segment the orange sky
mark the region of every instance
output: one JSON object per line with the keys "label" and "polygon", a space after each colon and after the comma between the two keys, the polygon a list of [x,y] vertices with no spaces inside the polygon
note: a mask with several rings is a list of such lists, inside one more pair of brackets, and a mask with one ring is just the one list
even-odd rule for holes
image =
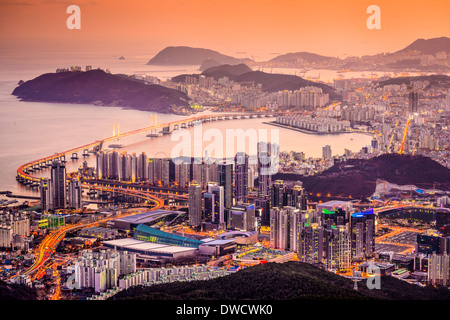
{"label": "orange sky", "polygon": [[[396,51],[403,48],[418,38],[450,37],[450,1],[446,0],[261,0],[130,0],[87,0],[75,1],[53,0],[0,0],[0,49],[19,50],[29,52],[47,50],[57,53],[66,50],[76,50],[84,52],[95,52],[119,49],[121,54],[146,55],[150,58],[160,50],[169,45],[183,45],[208,48],[238,57],[253,57],[258,61],[270,58],[276,53],[307,51],[330,56],[362,55]],[[65,8],[76,3],[81,9],[81,30],[68,30],[66,26],[68,15]],[[366,26],[366,21],[369,16],[366,12],[367,7],[374,4],[381,8],[381,30],[369,30]],[[236,52],[247,52],[246,56]]]}

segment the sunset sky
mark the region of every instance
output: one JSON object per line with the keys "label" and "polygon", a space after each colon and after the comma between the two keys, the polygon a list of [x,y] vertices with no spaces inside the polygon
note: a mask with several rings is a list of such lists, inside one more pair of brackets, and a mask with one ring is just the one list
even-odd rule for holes
{"label": "sunset sky", "polygon": [[[237,57],[253,57],[258,61],[269,59],[277,54],[291,52],[306,51],[331,56],[363,55],[397,51],[419,38],[450,37],[450,0],[258,0],[131,0],[88,0],[74,1],[52,0],[0,0],[0,52],[32,52],[47,51],[59,54],[69,50],[90,53],[110,50],[128,55],[146,55],[150,58],[166,46],[179,45],[208,48]],[[66,26],[67,15],[66,8],[74,3],[81,8],[81,30],[69,30]],[[365,23],[370,15],[365,12],[369,5],[378,5],[381,10],[381,30],[369,30]]]}

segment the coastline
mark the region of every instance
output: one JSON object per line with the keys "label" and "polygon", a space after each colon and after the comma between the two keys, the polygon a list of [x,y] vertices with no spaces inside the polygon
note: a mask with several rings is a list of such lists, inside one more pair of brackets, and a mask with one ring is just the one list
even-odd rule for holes
{"label": "coastline", "polygon": [[334,132],[319,132],[311,131],[306,129],[298,128],[282,124],[277,123],[274,121],[271,122],[262,122],[265,124],[271,125],[279,127],[296,131],[307,134],[318,135],[328,135],[332,134],[335,135],[349,133],[355,133],[350,131]]}

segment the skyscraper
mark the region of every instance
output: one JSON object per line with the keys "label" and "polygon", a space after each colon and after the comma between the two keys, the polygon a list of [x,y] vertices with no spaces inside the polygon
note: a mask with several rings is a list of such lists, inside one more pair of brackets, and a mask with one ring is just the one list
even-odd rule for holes
{"label": "skyscraper", "polygon": [[287,210],[279,207],[275,207],[270,209],[270,244],[271,248],[275,249],[288,250],[289,248],[290,235],[289,234],[289,214]]}
{"label": "skyscraper", "polygon": [[247,231],[255,231],[255,205],[253,204],[244,203],[242,204],[233,205],[228,211],[228,228],[233,229]]}
{"label": "skyscraper", "polygon": [[207,187],[208,193],[212,194],[214,198],[213,197],[214,204],[214,208],[212,216],[212,222],[218,224],[222,227],[226,227],[225,211],[224,204],[224,188],[223,186],[219,186],[218,183],[214,182],[210,182]]}
{"label": "skyscraper", "polygon": [[137,182],[138,166],[138,162],[137,157],[135,153],[133,153],[130,155],[131,171],[130,173],[131,175],[130,179],[132,183]]}
{"label": "skyscraper", "polygon": [[66,168],[64,164],[57,160],[52,163],[51,176],[51,183],[52,187],[51,188],[53,204],[53,209],[62,209],[66,208],[66,201],[67,197],[66,186]]}
{"label": "skyscraper", "polygon": [[140,181],[147,181],[148,179],[148,160],[147,155],[143,152],[138,156],[137,169],[137,180]]}
{"label": "skyscraper", "polygon": [[193,164],[192,162],[192,180],[197,182],[197,183],[201,185],[202,188],[205,188],[206,186],[207,181],[205,181],[204,172],[205,174],[204,170],[203,165],[204,167],[204,163],[196,163],[195,160]]}
{"label": "skyscraper", "polygon": [[96,165],[97,169],[96,174],[97,179],[105,179],[107,175],[107,171],[108,165],[106,154],[104,151],[99,151],[96,156]]}
{"label": "skyscraper", "polygon": [[279,146],[271,143],[262,141],[258,143],[257,147],[258,169],[258,179],[259,187],[258,192],[259,196],[270,196],[270,188],[272,180],[272,174],[276,173],[274,169],[278,162],[277,161],[279,153]]}
{"label": "skyscraper", "polygon": [[372,257],[375,251],[375,242],[374,238],[375,232],[375,215],[373,209],[371,209],[361,212],[353,213],[351,216],[351,242],[352,258],[361,259],[365,258]]}
{"label": "skyscraper", "polygon": [[119,155],[117,151],[113,151],[106,154],[108,164],[107,167],[107,173],[104,174],[104,178],[117,179],[119,178]]}
{"label": "skyscraper", "polygon": [[322,152],[323,158],[324,160],[331,159],[332,155],[331,145],[330,147],[330,145],[326,145],[322,147]]}
{"label": "skyscraper", "polygon": [[207,192],[206,191],[203,195],[204,203],[204,221],[208,222],[212,222],[213,218],[213,216],[215,213],[214,198],[214,194]]}
{"label": "skyscraper", "polygon": [[40,191],[41,207],[43,212],[47,212],[53,209],[53,201],[51,187],[51,183],[50,179],[42,178],[40,181]]}
{"label": "skyscraper", "polygon": [[411,91],[409,94],[409,100],[410,112],[413,113],[417,113],[418,111],[418,105],[419,95],[417,91]]}
{"label": "skyscraper", "polygon": [[[181,162],[179,163],[175,163],[175,180],[180,188],[184,188],[189,186],[190,178],[190,163],[187,163]],[[199,183],[200,187],[201,189],[201,185]]]}
{"label": "skyscraper", "polygon": [[202,189],[200,185],[194,182],[189,184],[189,225],[195,227],[201,226],[202,221]]}
{"label": "skyscraper", "polygon": [[327,268],[341,269],[350,267],[351,263],[351,258],[350,239],[349,234],[346,227],[342,225],[336,226],[333,225],[331,228],[324,231],[324,254],[325,264]]}
{"label": "skyscraper", "polygon": [[291,206],[301,210],[306,210],[307,208],[307,194],[305,190],[301,185],[296,184],[294,185],[286,185],[284,191],[284,205],[287,206]]}
{"label": "skyscraper", "polygon": [[69,181],[68,188],[68,207],[71,208],[76,209],[80,209],[81,207],[82,201],[82,194],[81,181],[77,179],[72,179]]}
{"label": "skyscraper", "polygon": [[300,261],[314,264],[322,262],[323,258],[323,228],[317,223],[304,223],[304,225],[300,232],[300,235],[298,257]]}
{"label": "skyscraper", "polygon": [[284,182],[283,180],[276,180],[272,185],[270,189],[271,201],[271,207],[277,207],[281,208],[281,207],[285,206],[284,199],[284,193],[285,189]]}
{"label": "skyscraper", "polygon": [[450,285],[450,257],[447,253],[439,254],[434,253],[429,256],[428,269],[428,284],[446,286]]}
{"label": "skyscraper", "polygon": [[160,184],[163,186],[169,186],[170,180],[169,174],[169,170],[170,160],[163,158],[153,158],[148,160],[148,175],[149,183],[156,185]]}
{"label": "skyscraper", "polygon": [[225,161],[223,161],[218,164],[218,182],[220,186],[223,186],[224,190],[224,207],[226,208],[230,208],[233,204],[233,166],[232,162],[228,163]]}
{"label": "skyscraper", "polygon": [[235,157],[235,199],[236,203],[240,202],[247,203],[248,201],[248,167],[249,159],[248,155],[243,152],[238,152]]}
{"label": "skyscraper", "polygon": [[132,162],[131,155],[130,155],[125,152],[123,152],[123,153],[119,155],[119,162],[118,160],[119,166],[119,180],[122,181],[131,181],[132,177]]}

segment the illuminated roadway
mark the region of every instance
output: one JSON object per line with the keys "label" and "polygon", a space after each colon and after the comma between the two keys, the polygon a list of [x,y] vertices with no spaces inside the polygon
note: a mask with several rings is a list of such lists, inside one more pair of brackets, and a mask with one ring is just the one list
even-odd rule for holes
{"label": "illuminated roadway", "polygon": [[[30,275],[42,268],[51,256],[59,242],[63,239],[66,233],[80,228],[85,228],[94,226],[111,220],[128,216],[135,214],[133,213],[125,214],[107,218],[98,221],[81,224],[70,225],[61,227],[47,235],[36,249],[36,259],[32,266],[31,265],[28,269],[21,273],[21,275]],[[133,196],[140,197],[155,204],[152,210],[156,210],[161,208],[164,206],[164,202],[160,199],[156,197],[146,194],[143,192],[127,190],[129,193],[133,193]],[[110,189],[109,187],[104,189]],[[102,189],[104,188],[98,187]]]}

